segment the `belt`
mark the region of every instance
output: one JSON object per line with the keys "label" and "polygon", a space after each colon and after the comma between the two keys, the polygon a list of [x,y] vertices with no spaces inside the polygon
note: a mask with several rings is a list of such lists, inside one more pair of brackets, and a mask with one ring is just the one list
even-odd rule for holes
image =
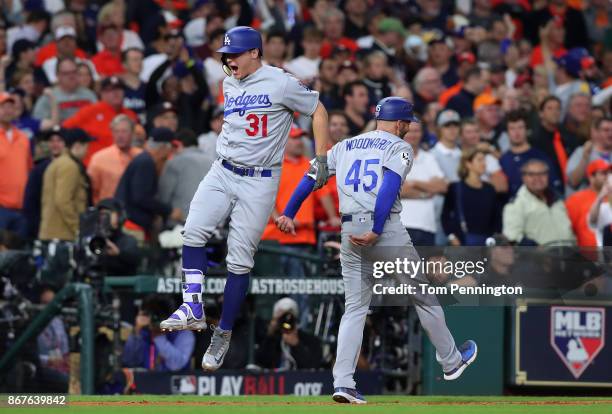
{"label": "belt", "polygon": [[[362,216],[362,218],[366,218],[363,216],[367,216],[367,214],[362,214],[360,215],[342,215],[341,218],[341,222],[343,223],[347,222],[351,222],[353,221],[353,217],[358,218],[356,217]],[[373,220],[374,220],[374,215],[372,212],[370,215],[370,219]]]}
{"label": "belt", "polygon": [[[230,171],[240,176],[247,176],[252,177],[256,175],[257,169],[255,168],[251,168],[239,167],[232,164],[226,160],[222,160],[221,164],[225,168]],[[262,169],[258,174],[259,176],[264,177],[272,177],[272,170],[268,169]]]}

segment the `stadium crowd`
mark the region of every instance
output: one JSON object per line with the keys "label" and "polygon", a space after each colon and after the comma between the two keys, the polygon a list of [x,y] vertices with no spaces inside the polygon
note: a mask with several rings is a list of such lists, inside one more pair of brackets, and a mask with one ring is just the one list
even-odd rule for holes
{"label": "stadium crowd", "polygon": [[[414,148],[415,163],[402,189],[402,220],[416,246],[482,245],[499,232],[516,245],[612,246],[612,3],[607,0],[252,0],[111,0],[15,0],[2,3],[0,30],[0,250],[35,241],[71,245],[78,238],[80,215],[93,205],[114,212],[113,228],[124,236],[108,240],[105,249],[113,274],[136,274],[140,246],[157,244],[160,232],[184,223],[192,195],[216,158],[215,145],[223,124],[223,72],[220,54],[215,52],[223,43],[225,30],[238,25],[254,26],[264,35],[263,62],[290,72],[317,92],[329,113],[331,144],[374,128],[373,114],[378,100],[394,94],[411,100],[420,119],[403,138]],[[278,242],[287,253],[320,251],[321,237],[340,231],[336,177],[306,201],[297,216],[297,235],[281,234],[273,224],[305,171],[314,152],[309,120],[297,117],[289,135],[276,206],[262,240]],[[303,260],[283,256],[279,274],[298,277],[308,276]],[[136,341],[131,343],[135,359],[141,358]],[[147,314],[140,314],[138,324],[144,326]]]}

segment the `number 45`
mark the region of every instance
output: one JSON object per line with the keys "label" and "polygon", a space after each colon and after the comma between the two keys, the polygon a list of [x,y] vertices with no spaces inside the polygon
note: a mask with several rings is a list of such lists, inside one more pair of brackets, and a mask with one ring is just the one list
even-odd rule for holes
{"label": "number 45", "polygon": [[[371,181],[369,185],[364,184],[362,185],[364,193],[370,191],[376,187],[378,180],[378,176],[375,170],[369,169],[370,166],[377,165],[380,163],[380,159],[367,159],[364,163],[363,173],[364,181],[367,176],[371,176]],[[355,160],[348,172],[344,184],[347,185],[353,185],[353,191],[355,192],[359,191],[359,184],[361,184],[360,174],[361,170],[362,160]]]}

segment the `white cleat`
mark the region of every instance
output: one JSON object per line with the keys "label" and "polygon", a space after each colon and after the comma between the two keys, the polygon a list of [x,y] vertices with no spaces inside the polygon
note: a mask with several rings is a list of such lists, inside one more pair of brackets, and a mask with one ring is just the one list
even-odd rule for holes
{"label": "white cleat", "polygon": [[160,329],[163,331],[170,331],[168,332],[183,330],[201,331],[205,330],[207,326],[204,313],[200,319],[195,318],[189,305],[183,303],[168,319],[164,320],[160,323]]}
{"label": "white cleat", "polygon": [[216,326],[210,344],[202,360],[202,368],[206,371],[216,371],[222,365],[230,345],[232,330],[223,330]]}

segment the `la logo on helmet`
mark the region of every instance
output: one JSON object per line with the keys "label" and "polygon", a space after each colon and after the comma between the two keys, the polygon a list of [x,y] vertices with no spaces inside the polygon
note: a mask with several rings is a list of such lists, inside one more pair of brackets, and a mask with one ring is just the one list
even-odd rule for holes
{"label": "la logo on helmet", "polygon": [[230,37],[226,34],[224,38],[224,44],[226,45],[230,45],[231,43]]}

